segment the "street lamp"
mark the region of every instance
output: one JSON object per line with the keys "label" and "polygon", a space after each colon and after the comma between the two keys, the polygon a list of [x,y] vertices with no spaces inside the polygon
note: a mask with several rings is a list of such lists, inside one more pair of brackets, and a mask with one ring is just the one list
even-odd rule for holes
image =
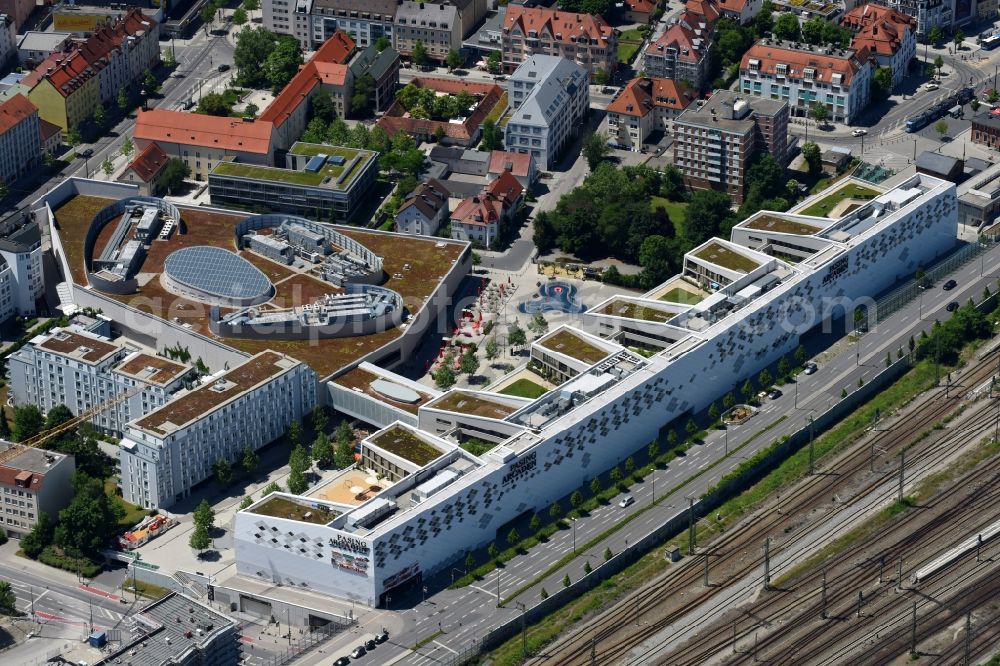
{"label": "street lamp", "polygon": [[571,518],[572,532],[573,550],[574,556],[576,553],[576,529],[575,525],[578,518]]}
{"label": "street lamp", "polygon": [[455,567],[452,567],[451,572],[452,586],[454,583],[454,575],[455,571],[459,571],[462,575],[466,575],[467,571],[463,569]]}

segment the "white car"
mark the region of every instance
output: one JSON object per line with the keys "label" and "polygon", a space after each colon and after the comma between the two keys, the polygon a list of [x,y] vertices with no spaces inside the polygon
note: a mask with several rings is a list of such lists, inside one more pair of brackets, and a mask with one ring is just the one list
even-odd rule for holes
{"label": "white car", "polygon": [[867,130],[859,128],[852,130],[852,134],[854,137],[858,137],[863,136],[867,134]]}
{"label": "white car", "polygon": [[928,83],[923,86],[925,91],[934,91],[939,89],[939,85],[935,83]]}
{"label": "white car", "polygon": [[635,502],[634,497],[630,495],[623,498],[619,503],[619,508],[626,508]]}

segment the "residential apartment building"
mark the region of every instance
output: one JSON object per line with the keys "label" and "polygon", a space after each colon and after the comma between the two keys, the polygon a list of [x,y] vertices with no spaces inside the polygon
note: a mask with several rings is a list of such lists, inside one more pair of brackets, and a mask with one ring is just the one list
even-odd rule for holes
{"label": "residential apartment building", "polygon": [[674,119],[697,99],[697,93],[689,90],[675,80],[662,78],[644,77],[630,80],[607,106],[607,121],[609,138],[618,145],[626,149],[639,150],[651,133],[659,130],[671,135]]}
{"label": "residential apartment building", "polygon": [[164,170],[170,158],[157,143],[151,142],[140,152],[135,157],[117,179],[120,182],[137,185],[139,196],[158,196],[160,188],[160,180]]}
{"label": "residential apartment building", "polygon": [[443,63],[450,50],[459,51],[463,37],[461,21],[458,8],[445,2],[427,2],[411,0],[404,0],[397,8],[395,18],[395,47],[403,57],[412,57],[413,50],[418,42],[424,45],[429,59]]}
{"label": "residential apartment building", "polygon": [[121,486],[125,500],[147,508],[167,508],[188,495],[192,487],[212,476],[214,463],[221,458],[235,462],[247,446],[256,450],[282,436],[293,421],[300,421],[316,404],[316,375],[306,364],[269,350],[257,354],[238,366],[216,375],[198,388],[179,394],[162,407],[128,424],[120,449]]}
{"label": "residential apartment building", "polygon": [[678,82],[686,82],[691,89],[698,91],[708,84],[707,80],[713,27],[702,18],[686,11],[658,38],[649,44],[644,54],[644,72],[651,77],[672,79]]}
{"label": "residential apartment building", "polygon": [[378,172],[377,152],[324,145],[295,143],[286,155],[286,168],[282,168],[244,164],[232,159],[225,159],[217,164],[208,177],[210,198],[214,205],[232,205],[250,209],[259,208],[290,213],[318,220],[348,222],[360,208],[366,194],[374,183]]}
{"label": "residential apartment building", "polygon": [[18,40],[15,23],[13,19],[10,15],[0,13],[0,71],[7,71],[7,66],[12,63],[17,58],[18,44]]}
{"label": "residential apartment building", "polygon": [[[972,1],[959,3],[955,0],[880,0],[879,4],[896,10],[916,20],[916,38],[923,40],[931,29],[937,27],[944,32],[971,21],[979,12],[973,11],[973,7],[989,3]],[[852,4],[847,4],[847,10],[853,9]],[[986,17],[990,19],[995,17]]]}
{"label": "residential apartment building", "polygon": [[126,398],[93,415],[89,420],[99,430],[118,436],[123,432],[127,423],[165,404],[172,394],[182,389],[192,373],[192,367],[166,358],[141,352],[136,347],[87,331],[76,325],[64,328],[56,328],[45,334],[37,336],[9,357],[10,393],[15,405],[33,404],[45,413],[58,405],[64,405],[75,415],[80,415],[111,400],[129,394]]}
{"label": "residential apartment building", "polygon": [[36,4],[35,0],[0,0],[0,14],[4,14],[8,16],[12,19],[16,32],[21,34],[23,26],[32,12],[35,8]]}
{"label": "residential apartment building", "polygon": [[263,25],[274,32],[295,36],[304,50],[312,50],[325,42],[339,30],[349,34],[358,45],[363,48],[373,44],[383,35],[393,41],[393,20],[398,4],[396,0],[262,0],[261,4]]}
{"label": "residential apartment building", "polygon": [[502,66],[504,73],[511,73],[532,55],[547,55],[567,58],[585,69],[592,80],[597,70],[604,70],[610,77],[616,69],[618,62],[618,32],[599,16],[560,11],[537,7],[527,7],[511,4],[507,8],[502,27],[501,50]]}
{"label": "residential apartment building", "polygon": [[39,116],[67,131],[90,117],[97,105],[112,103],[117,97],[119,90],[133,86],[143,75],[146,69],[154,67],[159,61],[159,25],[135,7],[117,19],[100,25],[86,40],[68,42],[63,50],[52,53],[20,82],[30,90],[28,97],[39,109]]}
{"label": "residential apartment building", "polygon": [[350,64],[351,73],[355,82],[365,76],[371,76],[374,83],[374,94],[373,107],[375,111],[383,111],[388,108],[394,99],[396,90],[399,86],[400,54],[395,49],[389,47],[380,52],[373,44],[358,53]]}
{"label": "residential apartment building", "polygon": [[469,241],[480,247],[490,248],[501,232],[503,227],[513,219],[523,198],[523,188],[512,174],[505,172],[485,186],[480,194],[463,200],[450,215],[451,239]]}
{"label": "residential apartment building", "polygon": [[726,192],[737,204],[743,201],[745,172],[752,157],[759,151],[766,151],[784,166],[787,156],[788,104],[781,100],[742,98],[729,91],[718,91],[701,107],[690,107],[674,120],[674,163],[683,175],[685,183],[693,189],[712,189]]}
{"label": "residential apartment building", "polygon": [[814,103],[827,107],[830,120],[851,124],[867,107],[870,101],[872,75],[871,54],[867,47],[843,49],[803,44],[771,39],[762,39],[749,49],[742,59],[740,71],[740,89],[744,95],[787,102],[793,116],[807,117]]}
{"label": "residential apartment building", "polygon": [[911,64],[916,57],[916,19],[893,9],[874,4],[864,4],[856,7],[845,14],[841,20],[841,26],[855,32],[851,45],[856,51],[866,47],[875,59],[879,67],[889,67],[892,71],[892,84],[894,88],[899,85],[908,73]]}
{"label": "residential apartment building", "polygon": [[41,136],[39,124],[38,110],[23,94],[17,94],[0,104],[0,182],[10,184],[39,163],[41,158]]}
{"label": "residential apartment building", "polygon": [[537,162],[530,153],[520,153],[495,150],[490,152],[487,170],[487,181],[498,179],[505,171],[511,173],[518,181],[526,191],[536,183],[538,176]]}
{"label": "residential apartment building", "polygon": [[25,446],[0,440],[0,509],[0,524],[10,537],[21,538],[30,532],[43,513],[54,520],[60,511],[68,506],[73,496],[72,478],[75,472],[75,461],[73,456]]}
{"label": "residential apartment building", "polygon": [[36,302],[42,297],[44,289],[42,258],[41,232],[39,226],[25,217],[16,223],[15,227],[0,238],[0,323],[14,316],[31,316],[37,313]]}
{"label": "residential apartment building", "polygon": [[399,208],[395,217],[395,229],[398,233],[433,236],[449,215],[449,190],[436,179],[429,178],[417,186]]}
{"label": "residential apartment building", "polygon": [[974,116],[972,120],[970,139],[974,143],[982,145],[995,149],[1000,149],[1000,118],[996,118],[986,114]]}
{"label": "residential apartment building", "polygon": [[762,0],[706,0],[714,5],[720,16],[732,19],[744,25],[748,24],[756,15],[760,11],[762,4]]}
{"label": "residential apartment building", "polygon": [[587,70],[576,62],[557,56],[534,55],[527,58],[508,79],[508,100],[513,112],[505,128],[505,149],[510,152],[531,154],[540,168],[548,169],[555,163],[583,125],[589,110],[589,90]]}

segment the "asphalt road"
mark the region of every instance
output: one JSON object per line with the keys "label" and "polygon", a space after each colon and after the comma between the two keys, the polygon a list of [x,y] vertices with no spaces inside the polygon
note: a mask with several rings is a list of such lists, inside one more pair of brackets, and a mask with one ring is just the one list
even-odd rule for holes
{"label": "asphalt road", "polygon": [[[647,483],[635,484],[629,492],[637,502],[624,510],[612,503],[573,523],[573,528],[555,534],[544,547],[538,547],[508,563],[501,572],[460,590],[447,590],[452,570],[426,582],[430,593],[422,603],[419,590],[391,602],[394,608],[400,608],[407,627],[393,638],[394,645],[381,646],[376,663],[432,664],[475,642],[495,626],[520,614],[516,607],[497,608],[498,590],[501,599],[533,580],[568,553],[599,535],[627,516],[649,505],[655,493],[658,498],[720,458],[725,461],[674,493],[615,534],[587,551],[579,550],[574,561],[550,575],[516,599],[530,606],[536,602],[540,586],[551,592],[561,588],[562,575],[569,573],[574,580],[582,574],[583,560],[602,562],[605,547],[617,553],[668,519],[687,510],[687,496],[699,496],[733,468],[771,442],[806,425],[811,414],[821,412],[838,400],[842,389],[853,390],[860,378],[870,378],[883,369],[885,356],[907,346],[908,338],[932,327],[934,320],[949,317],[944,307],[951,301],[963,302],[981,294],[984,286],[995,287],[1000,271],[1000,248],[993,248],[982,260],[976,259],[951,274],[959,286],[948,293],[935,286],[862,337],[857,344],[840,343],[837,354],[823,361],[817,374],[800,377],[798,383],[786,386],[782,397],[764,402],[761,412],[741,427],[726,431],[713,431],[705,442],[654,475]],[[781,422],[728,458],[724,451],[736,448],[770,424]],[[439,631],[444,632],[414,653],[407,647]],[[321,663],[307,655],[301,663]],[[324,653],[336,653],[336,641]]]}

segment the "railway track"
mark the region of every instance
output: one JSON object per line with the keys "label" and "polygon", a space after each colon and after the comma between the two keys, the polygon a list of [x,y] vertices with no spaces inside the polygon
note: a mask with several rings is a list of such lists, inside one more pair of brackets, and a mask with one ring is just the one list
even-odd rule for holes
{"label": "railway track", "polygon": [[[779,526],[796,514],[803,514],[826,503],[839,488],[867,471],[872,445],[884,455],[894,453],[916,441],[913,452],[908,452],[908,465],[929,465],[951,453],[943,437],[930,437],[921,441],[919,436],[967,401],[960,396],[991,378],[998,351],[993,349],[973,364],[957,372],[950,398],[940,388],[920,398],[915,408],[900,410],[907,413],[897,418],[892,428],[876,432],[842,452],[830,466],[836,473],[813,476],[783,494],[774,511],[759,512],[718,539],[713,548],[714,572],[725,571],[725,579],[712,587],[695,589],[680,608],[671,608],[673,593],[695,587],[702,575],[701,562],[690,560],[629,595],[611,609],[528,662],[532,664],[585,664],[597,659],[619,658],[642,641],[677,622],[691,609],[716,598],[730,583],[750,575],[760,564],[759,558],[745,558],[748,547],[756,548],[766,536],[781,533]],[[870,507],[872,500],[868,497],[895,472],[886,475],[884,462],[880,473],[865,481],[847,503],[863,511]],[[637,616],[653,613],[662,607],[670,609],[653,621],[638,626],[634,621]],[[791,544],[811,527],[792,526],[783,540]],[[976,422],[980,428],[989,417],[979,415]]]}
{"label": "railway track", "polygon": [[[741,632],[735,625],[718,623],[680,648],[655,655],[647,653],[646,658],[657,656],[672,664],[705,664],[740,642],[753,641],[757,655],[772,663],[843,663],[849,657],[865,663],[877,663],[866,655],[855,654],[864,641],[856,635],[858,627],[852,618],[859,609],[859,592],[865,595],[860,607],[867,627],[875,617],[904,617],[904,612],[917,597],[894,593],[896,580],[878,583],[878,560],[862,555],[878,543],[878,556],[891,564],[903,556],[930,550],[929,557],[938,554],[934,544],[955,542],[995,519],[1000,501],[1000,459],[995,459],[964,476],[934,497],[933,504],[937,505],[961,497],[958,501],[915,528],[912,521],[897,521],[837,555],[841,563],[831,576],[827,573],[827,621],[821,621],[823,571],[812,571],[799,578],[792,589],[777,593],[767,593],[747,613],[748,617],[781,619],[781,631],[771,631],[758,620],[745,624]],[[982,589],[995,589],[1000,579],[1000,571],[993,567],[982,567],[990,572],[991,584],[978,583],[971,596],[961,599],[962,604],[975,609],[983,602],[977,597]],[[932,605],[937,594],[918,593],[922,605]],[[913,589],[932,588],[939,573]],[[876,635],[892,630],[891,626],[871,627],[870,634]],[[975,488],[963,498],[962,491],[970,485]],[[979,515],[979,522],[970,517]]]}

